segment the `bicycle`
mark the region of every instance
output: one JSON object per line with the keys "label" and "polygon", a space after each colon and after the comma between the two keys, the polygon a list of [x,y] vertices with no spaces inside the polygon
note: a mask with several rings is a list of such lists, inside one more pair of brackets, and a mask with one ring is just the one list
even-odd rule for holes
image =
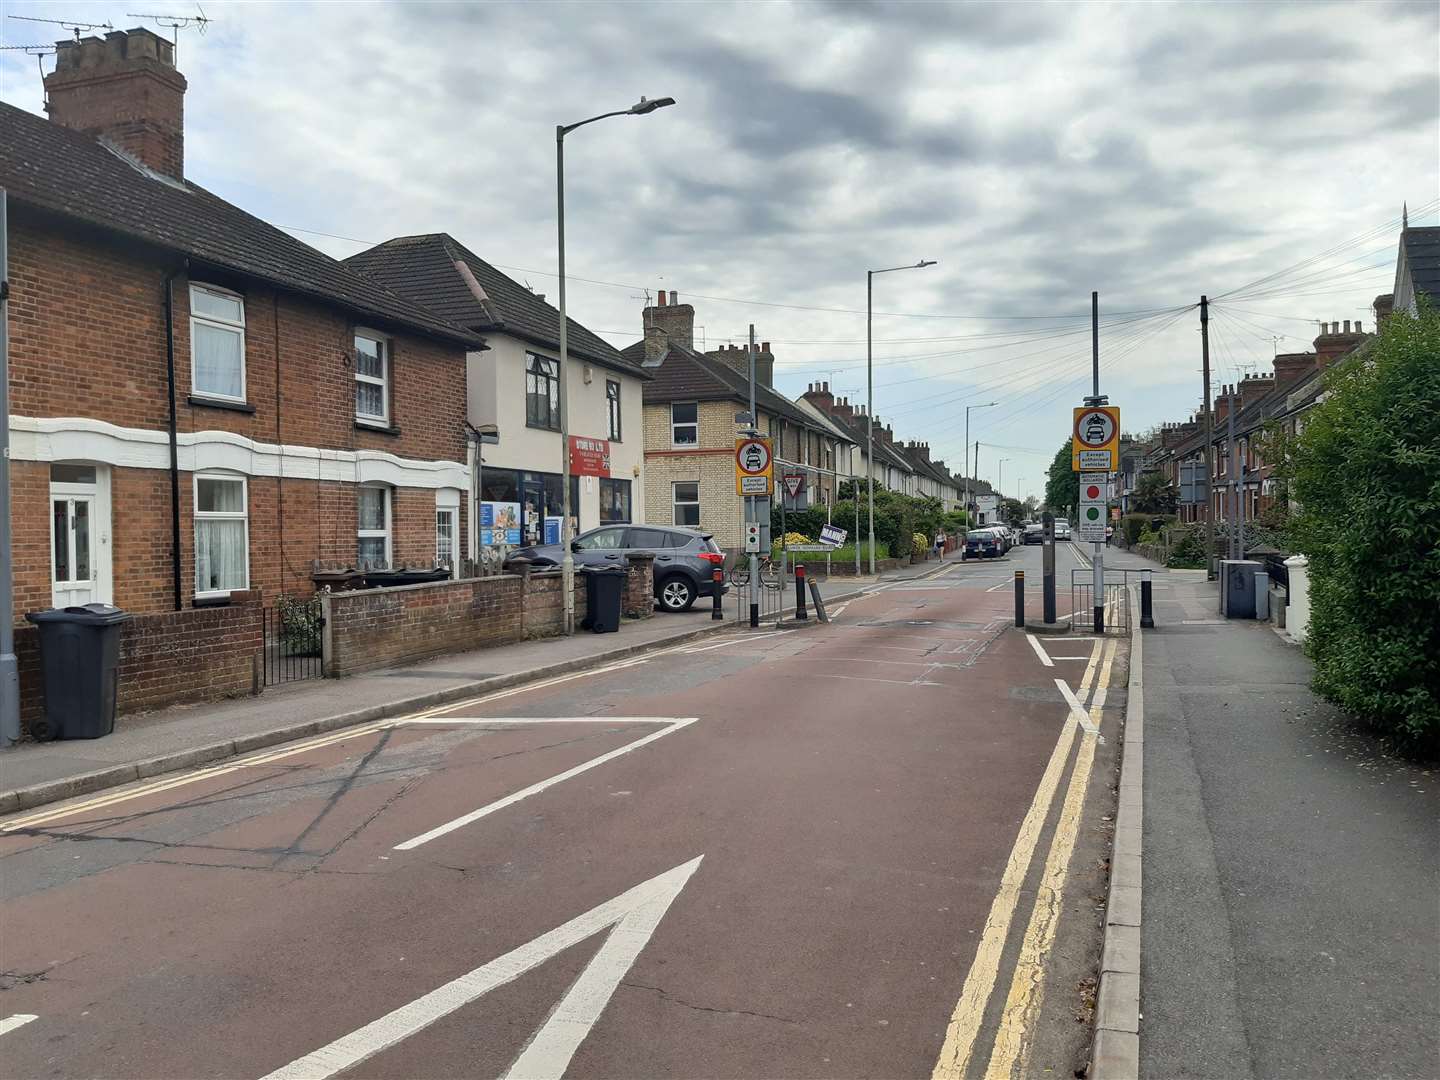
{"label": "bicycle", "polygon": [[730,583],[739,588],[749,587],[752,577],[752,566],[756,566],[760,585],[777,591],[782,585],[780,563],[768,556],[761,557],[749,556],[743,566],[738,561],[730,572]]}

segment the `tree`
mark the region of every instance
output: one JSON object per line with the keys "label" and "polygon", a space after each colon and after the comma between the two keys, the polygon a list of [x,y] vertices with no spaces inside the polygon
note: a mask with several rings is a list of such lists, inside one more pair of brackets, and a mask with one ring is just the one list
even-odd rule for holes
{"label": "tree", "polygon": [[1004,497],[1001,503],[1001,515],[1007,524],[1014,526],[1021,524],[1025,518],[1025,507],[1018,499]]}
{"label": "tree", "polygon": [[1293,492],[1300,507],[1291,534],[1309,561],[1312,611],[1306,647],[1315,664],[1315,689],[1410,751],[1440,751],[1440,556],[1440,315],[1426,306],[1417,318],[1398,314],[1388,319],[1378,338],[1326,373],[1324,398],[1310,412],[1293,449]]}
{"label": "tree", "polygon": [[1058,516],[1068,516],[1077,502],[1078,494],[1078,479],[1071,467],[1072,463],[1071,444],[1067,439],[1057,452],[1048,469],[1045,493],[1045,507]]}
{"label": "tree", "polygon": [[1132,510],[1137,513],[1150,514],[1175,514],[1177,505],[1177,493],[1173,484],[1167,476],[1158,472],[1150,472],[1142,475],[1131,498]]}

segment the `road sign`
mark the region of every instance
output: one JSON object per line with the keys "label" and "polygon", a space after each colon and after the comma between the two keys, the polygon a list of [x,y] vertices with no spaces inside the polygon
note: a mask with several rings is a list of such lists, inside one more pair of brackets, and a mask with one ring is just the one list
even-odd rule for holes
{"label": "road sign", "polygon": [[982,494],[975,497],[976,506],[978,511],[983,513],[995,511],[998,507],[999,503],[999,496],[992,494]]}
{"label": "road sign", "polygon": [[820,539],[822,543],[834,547],[843,545],[848,535],[847,530],[831,524],[827,524],[821,527]]}
{"label": "road sign", "polygon": [[790,552],[815,553],[825,553],[833,550],[832,546],[824,543],[807,543],[803,544],[788,544],[786,549]]}
{"label": "road sign", "polygon": [[1079,487],[1079,514],[1075,530],[1077,539],[1082,541],[1101,542],[1105,540],[1107,489],[1108,477],[1104,474],[1088,474],[1083,474]]}
{"label": "road sign", "polygon": [[736,493],[740,495],[768,496],[772,493],[773,479],[773,457],[771,440],[763,437],[736,438],[735,461]]}
{"label": "road sign", "polygon": [[783,475],[782,479],[786,491],[793,500],[798,495],[804,480],[803,474],[793,473],[788,473]]}
{"label": "road sign", "polygon": [[1087,406],[1073,409],[1072,448],[1072,471],[1093,470],[1115,471],[1118,466],[1118,446],[1120,426],[1120,410],[1114,406]]}

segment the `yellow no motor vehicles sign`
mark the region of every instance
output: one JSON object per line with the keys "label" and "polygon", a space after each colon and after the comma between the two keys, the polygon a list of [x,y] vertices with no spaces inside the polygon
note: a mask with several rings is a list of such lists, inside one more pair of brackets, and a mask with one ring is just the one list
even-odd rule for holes
{"label": "yellow no motor vehicles sign", "polygon": [[1087,406],[1074,409],[1072,436],[1072,471],[1112,472],[1117,470],[1118,447],[1120,427],[1120,412],[1117,406]]}
{"label": "yellow no motor vehicles sign", "polygon": [[735,462],[736,492],[740,495],[771,496],[773,484],[773,461],[772,442],[769,438],[747,437],[736,439]]}

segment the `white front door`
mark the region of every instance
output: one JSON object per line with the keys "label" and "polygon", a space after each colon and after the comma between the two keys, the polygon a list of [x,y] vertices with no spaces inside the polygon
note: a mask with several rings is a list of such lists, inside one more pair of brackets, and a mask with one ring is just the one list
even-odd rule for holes
{"label": "white front door", "polygon": [[95,602],[111,602],[110,518],[108,470],[101,466],[58,464],[51,467],[50,506],[52,602],[56,608]]}

